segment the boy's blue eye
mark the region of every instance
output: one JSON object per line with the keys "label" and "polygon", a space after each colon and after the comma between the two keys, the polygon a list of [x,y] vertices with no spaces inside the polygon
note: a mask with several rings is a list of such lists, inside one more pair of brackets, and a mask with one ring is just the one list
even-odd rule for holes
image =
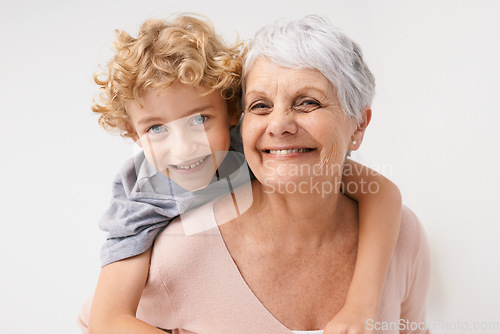
{"label": "boy's blue eye", "polygon": [[148,131],[155,134],[158,134],[164,131],[164,129],[162,125],[155,125],[151,127]]}
{"label": "boy's blue eye", "polygon": [[193,118],[193,124],[196,125],[200,125],[206,122],[207,118],[207,116],[199,115],[198,115]]}

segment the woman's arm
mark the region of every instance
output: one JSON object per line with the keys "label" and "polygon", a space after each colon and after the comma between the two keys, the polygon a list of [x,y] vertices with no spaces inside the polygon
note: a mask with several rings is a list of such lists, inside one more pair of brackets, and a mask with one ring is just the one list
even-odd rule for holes
{"label": "woman's arm", "polygon": [[89,334],[114,333],[124,334],[129,333],[133,334],[150,333],[164,334],[165,332],[142,321],[136,318],[136,313],[139,301],[148,276],[151,253],[151,249],[142,254],[106,265],[102,268],[92,304],[88,326]]}
{"label": "woman's arm", "polygon": [[369,168],[351,160],[347,160],[344,171],[343,182],[346,195],[357,201],[359,206],[359,238],[357,258],[354,273],[345,303],[342,309],[325,328],[325,333],[341,333],[349,328],[354,328],[360,333],[369,333],[366,329],[366,319],[376,319],[387,272],[398,237],[401,221],[401,214],[402,204],[400,191],[391,181]]}

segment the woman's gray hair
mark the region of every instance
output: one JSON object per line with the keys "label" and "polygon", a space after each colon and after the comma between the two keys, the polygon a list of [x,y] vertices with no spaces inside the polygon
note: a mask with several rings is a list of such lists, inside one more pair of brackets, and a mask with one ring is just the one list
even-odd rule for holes
{"label": "woman's gray hair", "polygon": [[375,79],[363,59],[361,48],[347,36],[341,32],[326,19],[316,15],[311,15],[299,20],[282,19],[262,28],[256,33],[246,57],[243,70],[243,79],[248,74],[257,58],[263,57],[268,59],[280,66],[291,68],[306,68],[317,69],[331,82],[336,89],[338,98],[342,108],[347,114],[359,123],[361,120],[363,108],[371,105],[375,91]]}

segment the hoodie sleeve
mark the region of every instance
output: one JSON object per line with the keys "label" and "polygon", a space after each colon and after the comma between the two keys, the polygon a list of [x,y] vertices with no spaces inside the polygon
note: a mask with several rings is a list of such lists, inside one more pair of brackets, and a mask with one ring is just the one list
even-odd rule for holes
{"label": "hoodie sleeve", "polygon": [[127,161],[115,178],[112,187],[112,198],[109,206],[100,220],[99,227],[107,233],[106,241],[102,247],[100,257],[102,266],[143,253],[150,248],[159,232],[174,218],[179,214],[179,203],[173,199],[168,199],[151,196],[137,196],[137,176],[139,172],[137,166],[137,156]]}

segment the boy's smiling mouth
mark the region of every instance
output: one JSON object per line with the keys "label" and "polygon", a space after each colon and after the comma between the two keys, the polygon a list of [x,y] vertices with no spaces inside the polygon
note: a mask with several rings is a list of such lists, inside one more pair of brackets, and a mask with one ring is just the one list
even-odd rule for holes
{"label": "boy's smiling mouth", "polygon": [[189,170],[193,169],[197,167],[205,161],[210,155],[208,155],[201,158],[194,159],[190,161],[184,162],[185,163],[174,165],[176,164],[171,164],[170,166],[177,170]]}

